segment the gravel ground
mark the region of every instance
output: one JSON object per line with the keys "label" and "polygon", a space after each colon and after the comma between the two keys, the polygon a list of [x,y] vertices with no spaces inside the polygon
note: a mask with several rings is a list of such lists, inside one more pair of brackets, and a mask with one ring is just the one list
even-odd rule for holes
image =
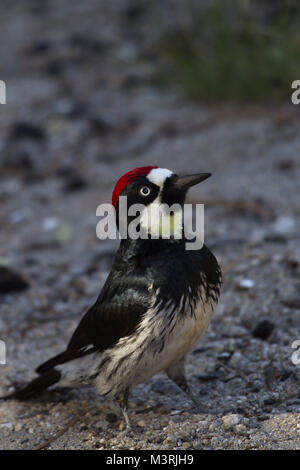
{"label": "gravel ground", "polygon": [[[7,363],[0,365],[0,394],[34,376],[33,370],[40,362],[61,351],[82,315],[95,299],[109,271],[117,242],[96,239],[96,207],[103,202],[109,202],[115,180],[127,170],[143,164],[155,164],[181,172],[212,171],[212,178],[190,192],[189,201],[205,203],[205,236],[223,268],[224,282],[219,306],[211,325],[189,360],[188,374],[192,387],[207,408],[205,413],[196,413],[187,398],[162,374],[133,390],[130,401],[131,414],[137,428],[136,436],[125,435],[123,419],[113,403],[106,401],[89,388],[64,391],[53,388],[38,399],[25,403],[11,401],[0,403],[0,449],[300,449],[299,366],[292,363],[292,342],[300,337],[300,251],[299,247],[300,211],[300,138],[297,108],[291,105],[269,109],[235,106],[213,106],[209,108],[189,103],[173,91],[163,91],[155,86],[153,76],[159,61],[149,46],[158,12],[146,2],[119,1],[25,2],[11,0],[0,5],[1,76],[7,85],[7,105],[1,105],[0,144],[0,247],[0,338],[7,343]],[[17,292],[5,292],[4,271],[14,286]]]}

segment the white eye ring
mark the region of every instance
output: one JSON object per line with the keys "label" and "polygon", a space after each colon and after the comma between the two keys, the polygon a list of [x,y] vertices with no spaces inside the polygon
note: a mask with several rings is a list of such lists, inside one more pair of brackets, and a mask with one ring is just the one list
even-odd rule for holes
{"label": "white eye ring", "polygon": [[149,187],[145,186],[140,189],[140,193],[141,195],[146,197],[147,195],[148,197],[151,191]]}

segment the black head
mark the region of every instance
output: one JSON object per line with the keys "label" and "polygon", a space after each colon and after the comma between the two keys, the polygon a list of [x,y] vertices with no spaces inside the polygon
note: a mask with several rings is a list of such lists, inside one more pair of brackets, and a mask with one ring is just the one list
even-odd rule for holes
{"label": "black head", "polygon": [[[120,196],[125,196],[128,209],[135,204],[141,205],[141,221],[142,226],[146,215],[151,211],[155,211],[161,209],[162,205],[166,205],[170,207],[175,204],[181,207],[183,206],[187,192],[190,187],[203,181],[212,175],[209,173],[202,173],[184,176],[180,176],[167,169],[152,167],[142,167],[131,171],[123,176],[116,185],[113,196],[113,202],[117,211],[117,223],[119,227],[122,217],[122,223],[128,225],[132,220],[136,218],[136,215],[132,215],[127,218],[127,212],[125,215],[120,207]],[[140,173],[143,168],[144,172]]]}

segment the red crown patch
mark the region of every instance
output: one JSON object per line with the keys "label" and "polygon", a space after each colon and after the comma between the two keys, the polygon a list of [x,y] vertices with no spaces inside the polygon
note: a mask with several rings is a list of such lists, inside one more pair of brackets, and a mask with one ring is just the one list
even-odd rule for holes
{"label": "red crown patch", "polygon": [[143,167],[139,167],[132,170],[124,174],[118,181],[115,186],[112,197],[112,202],[113,206],[116,206],[120,195],[123,191],[127,185],[133,182],[140,177],[143,176],[147,175],[152,169],[158,168],[158,166],[147,166]]}

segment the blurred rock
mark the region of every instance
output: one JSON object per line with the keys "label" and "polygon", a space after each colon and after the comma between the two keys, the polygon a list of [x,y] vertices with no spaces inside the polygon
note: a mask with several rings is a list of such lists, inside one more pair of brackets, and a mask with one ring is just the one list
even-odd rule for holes
{"label": "blurred rock", "polygon": [[28,282],[22,275],[8,267],[4,266],[0,266],[0,294],[6,294],[12,292],[21,291],[26,290],[29,286]]}
{"label": "blurred rock", "polygon": [[270,336],[273,330],[275,325],[271,322],[267,320],[263,320],[256,325],[252,332],[252,335],[257,338],[264,340],[267,340]]}
{"label": "blurred rock", "polygon": [[85,112],[86,112],[86,108],[85,104],[79,101],[72,99],[65,98],[57,101],[55,105],[55,111],[63,116],[65,116],[71,118],[71,119],[76,118],[82,117]]}
{"label": "blurred rock", "polygon": [[231,414],[222,417],[222,428],[227,431],[231,430],[237,425],[241,423],[242,418],[240,415],[236,414]]}
{"label": "blurred rock", "polygon": [[255,285],[254,281],[251,279],[245,278],[237,281],[236,286],[238,290],[247,290],[252,289]]}
{"label": "blurred rock", "polygon": [[296,222],[294,218],[290,216],[279,216],[273,224],[273,229],[275,233],[280,235],[284,235],[292,233],[296,225]]}
{"label": "blurred rock", "polygon": [[99,54],[105,49],[106,45],[97,38],[91,35],[84,34],[80,33],[73,33],[69,39],[69,43],[72,47],[77,49],[77,52],[80,52],[85,55],[88,52],[92,54]]}
{"label": "blurred rock", "polygon": [[282,171],[287,171],[293,169],[295,165],[295,160],[291,158],[287,158],[282,160],[278,163],[277,168]]}
{"label": "blurred rock", "polygon": [[43,220],[42,226],[45,231],[50,231],[56,228],[57,227],[59,222],[57,218],[53,217],[48,217]]}
{"label": "blurred rock", "polygon": [[140,19],[140,18],[144,12],[146,6],[144,1],[144,3],[140,1],[132,1],[126,8],[124,11],[124,15],[128,21],[134,22]]}
{"label": "blurred rock", "polygon": [[89,121],[91,132],[95,133],[96,135],[100,135],[102,136],[107,134],[112,131],[113,128],[111,124],[104,118],[100,116],[90,116]]}
{"label": "blurred rock", "polygon": [[26,138],[40,141],[45,139],[45,134],[43,128],[39,125],[32,123],[24,121],[19,121],[21,122],[15,122],[12,127],[11,127],[9,136],[11,140],[13,140],[26,139]]}
{"label": "blurred rock", "polygon": [[52,45],[49,39],[40,39],[39,40],[33,43],[28,49],[28,53],[32,55],[39,55],[37,56],[43,55],[48,52],[52,49]]}
{"label": "blurred rock", "polygon": [[300,309],[300,297],[297,297],[293,298],[287,298],[281,299],[281,303],[285,306],[294,309]]}
{"label": "blurred rock", "polygon": [[107,413],[105,417],[106,421],[112,424],[117,422],[119,418],[118,417],[116,414],[112,413]]}
{"label": "blurred rock", "polygon": [[49,75],[55,77],[59,77],[63,75],[66,70],[68,66],[68,62],[57,58],[49,61],[45,68],[45,72]]}
{"label": "blurred rock", "polygon": [[66,192],[72,192],[81,190],[86,188],[87,186],[87,181],[80,175],[75,172],[73,172],[67,176],[63,189]]}

